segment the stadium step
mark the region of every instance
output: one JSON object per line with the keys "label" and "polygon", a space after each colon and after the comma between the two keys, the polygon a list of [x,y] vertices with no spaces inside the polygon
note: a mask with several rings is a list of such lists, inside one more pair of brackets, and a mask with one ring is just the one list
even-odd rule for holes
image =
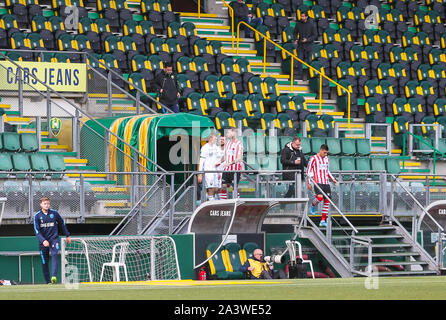
{"label": "stadium step", "polygon": [[[358,231],[356,236],[370,239],[372,252],[372,265],[377,268],[379,276],[420,275],[432,275],[437,274],[436,268],[427,260],[423,258],[427,253],[419,251],[418,247],[407,239],[398,225],[381,224],[376,219],[374,223],[371,219],[349,216],[348,217]],[[332,230],[332,246],[347,263],[350,263],[350,256],[352,227],[348,226],[343,227],[334,222]],[[354,251],[353,268],[357,271],[364,272],[368,264],[368,247],[364,245],[354,245]],[[326,228],[318,228],[325,238]],[[315,222],[319,222],[319,217],[311,219]],[[395,266],[401,266],[405,270],[398,270]],[[311,242],[317,243],[316,239],[309,238]],[[359,276],[353,271],[353,276]]]}

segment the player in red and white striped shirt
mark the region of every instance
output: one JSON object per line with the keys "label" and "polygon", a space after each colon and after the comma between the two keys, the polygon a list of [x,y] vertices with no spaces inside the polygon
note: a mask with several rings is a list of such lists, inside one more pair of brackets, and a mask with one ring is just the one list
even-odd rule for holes
{"label": "player in red and white striped shirt", "polygon": [[308,189],[311,191],[313,187],[311,183],[311,177],[316,185],[314,191],[316,196],[311,205],[310,208],[312,214],[315,214],[315,208],[323,199],[324,201],[320,226],[325,227],[326,225],[326,218],[328,214],[330,202],[322,193],[321,190],[328,196],[326,197],[331,197],[331,191],[329,183],[329,180],[336,184],[337,182],[331,173],[329,169],[328,145],[323,144],[320,148],[319,152],[312,157],[309,162],[307,168],[308,185]]}
{"label": "player in red and white striped shirt", "polygon": [[[227,199],[227,192],[226,188],[233,184],[234,178],[234,172],[226,172],[229,171],[235,171],[244,170],[243,157],[243,153],[244,149],[243,145],[241,141],[237,139],[237,131],[234,127],[228,130],[226,135],[225,148],[225,153],[224,157],[222,181],[223,187],[220,197],[222,199]],[[239,184],[241,175],[238,171],[237,174],[237,184]]]}

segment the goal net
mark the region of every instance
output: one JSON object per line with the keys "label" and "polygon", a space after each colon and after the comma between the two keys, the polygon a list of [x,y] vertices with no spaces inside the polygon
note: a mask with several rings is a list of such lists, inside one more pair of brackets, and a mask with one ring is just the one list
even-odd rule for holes
{"label": "goal net", "polygon": [[61,244],[62,272],[62,283],[73,282],[130,281],[163,280],[180,280],[180,273],[175,243],[171,237],[165,236],[119,236],[117,237],[80,237],[72,238],[69,245],[63,237]]}

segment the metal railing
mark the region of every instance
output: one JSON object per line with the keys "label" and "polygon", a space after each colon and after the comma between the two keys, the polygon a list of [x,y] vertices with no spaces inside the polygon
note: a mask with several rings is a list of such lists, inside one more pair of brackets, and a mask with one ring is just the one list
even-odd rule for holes
{"label": "metal railing", "polygon": [[[154,103],[159,105],[166,110],[167,113],[173,113],[173,111],[169,108],[155,99],[146,92],[140,88],[135,84],[133,84],[129,81],[113,70],[107,67],[108,66],[89,53],[87,53],[87,64],[88,68],[101,78],[107,81],[107,93],[109,113],[111,115],[112,108],[111,104],[112,94],[112,90],[113,88],[126,95],[126,97],[134,101],[136,106],[136,113],[140,115],[140,107],[142,107],[146,110],[152,113],[157,113],[157,111],[152,109],[141,101],[141,97],[146,97]],[[136,95],[134,96],[122,88],[116,85],[111,79],[112,75],[116,77],[130,88],[136,91]],[[88,63],[88,59],[92,60],[99,64],[101,68],[107,69],[107,77],[105,77],[97,71]]]}
{"label": "metal railing", "polygon": [[[110,141],[103,137],[87,124],[87,120],[91,120],[103,130],[109,139],[112,135],[125,146],[131,150],[134,155],[134,159],[130,156],[131,159],[136,161],[140,168],[144,169],[145,167],[140,164],[138,160],[140,159],[144,159],[155,166],[159,171],[166,173],[165,170],[123,139],[114,133],[108,128],[98,121],[91,115],[78,106],[63,95],[52,89],[52,88],[15,62],[8,57],[0,53],[0,58],[3,58],[13,64],[18,69],[17,74],[9,70],[18,80],[19,84],[18,96],[19,106],[22,104],[24,99],[23,88],[24,77],[28,77],[33,79],[38,83],[46,88],[46,92],[42,92],[29,83],[25,85],[30,88],[39,96],[47,100],[47,104],[48,124],[51,113],[51,107],[56,106],[68,114],[72,115],[73,123],[73,147],[74,151],[78,152],[78,157],[80,150],[80,125],[84,126],[89,129],[95,134],[103,139],[106,146],[110,145]],[[62,105],[55,101],[52,96],[60,99],[69,105],[74,111],[74,116],[72,111],[68,110]],[[40,136],[38,133],[37,137],[40,146]],[[36,129],[39,134],[40,127],[39,125]],[[82,116],[89,118],[86,120],[82,119]],[[23,114],[23,107],[21,110],[21,117]],[[120,150],[123,154],[127,156],[126,153]],[[5,68],[2,64],[1,68]]]}
{"label": "metal railing", "polygon": [[[367,276],[368,274],[361,269],[356,267],[361,267],[360,263],[361,259],[364,254],[364,249],[368,252],[366,253],[367,259],[367,266],[366,270],[371,273],[372,271],[372,257],[373,253],[372,246],[372,242],[371,238],[354,235],[353,234],[351,238],[350,249],[350,265],[353,272],[358,274]],[[359,248],[359,253],[358,251]]]}
{"label": "metal railing", "polygon": [[[95,173],[71,170],[69,171],[6,171],[0,172],[0,176],[5,180],[0,180],[0,195],[7,199],[3,216],[3,220],[20,221],[30,222],[34,213],[40,209],[39,202],[41,197],[46,196],[50,198],[52,207],[60,212],[63,217],[73,219],[78,223],[85,223],[87,218],[108,217],[112,218],[125,217],[120,211],[130,210],[141,203],[141,198],[151,196],[153,201],[150,205],[154,208],[160,207],[162,202],[160,195],[164,188],[171,188],[166,179],[170,174],[150,172],[137,172],[125,173],[125,175],[131,175],[131,185],[117,183],[110,185],[105,179],[107,175],[124,175],[124,173],[106,172]],[[150,186],[139,183],[143,178],[152,180]],[[94,185],[90,180],[94,178]],[[104,183],[100,183],[101,179],[104,179]],[[163,180],[163,185],[158,184]]]}
{"label": "metal railing", "polygon": [[232,7],[224,0],[222,0],[224,6],[228,8],[228,12],[231,20],[231,30],[232,36],[231,35],[232,46],[233,51],[234,49],[234,44],[235,40],[234,33],[234,11]]}
{"label": "metal railing", "polygon": [[[406,131],[403,135],[403,149],[402,154],[405,155],[406,153],[406,137],[408,134],[410,138],[409,143],[409,151],[411,152],[422,151],[420,150],[413,150],[413,138],[429,148],[429,150],[423,152],[433,152],[433,184],[435,187],[436,175],[436,170],[437,154],[440,154],[444,158],[446,158],[446,155],[438,149],[439,138],[441,135],[441,126],[437,124],[431,124],[429,125],[410,125],[412,130],[412,126],[431,126],[436,128],[435,141],[435,147],[428,143],[429,142],[424,141],[422,137],[416,135],[410,131]],[[403,158],[403,169],[405,169],[405,158]]]}
{"label": "metal railing", "polygon": [[285,49],[280,45],[276,43],[267,36],[252,27],[244,21],[240,21],[237,26],[237,42],[236,55],[239,56],[240,30],[240,26],[243,25],[247,27],[259,35],[264,38],[264,61],[263,66],[264,70],[264,74],[266,74],[266,45],[267,41],[287,54],[291,56],[291,77],[290,81],[291,85],[291,92],[294,92],[294,60],[304,65],[311,70],[319,75],[319,114],[321,114],[322,106],[322,79],[324,78],[346,92],[348,96],[348,127],[350,130],[351,116],[350,118],[351,106],[351,98],[350,91],[335,81],[325,75],[323,71],[321,72],[297,57],[297,56]]}

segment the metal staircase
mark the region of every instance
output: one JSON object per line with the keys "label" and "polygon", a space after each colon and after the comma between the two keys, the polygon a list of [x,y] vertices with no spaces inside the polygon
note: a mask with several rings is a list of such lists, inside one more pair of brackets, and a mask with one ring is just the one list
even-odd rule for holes
{"label": "metal staircase", "polygon": [[[296,231],[296,237],[307,238],[332,266],[341,277],[365,276],[373,273],[382,276],[404,276],[439,275],[441,263],[438,258],[431,256],[420,244],[417,238],[420,217],[417,210],[413,209],[412,224],[410,233],[394,214],[382,215],[353,215],[349,218],[341,212],[335,204],[331,202],[334,213],[330,213],[327,219],[328,227],[318,228],[319,216],[309,216],[305,213]],[[443,230],[408,190],[406,190],[415,201],[415,207],[420,207],[422,212],[427,215],[438,228],[438,232],[442,234]],[[389,176],[395,184],[400,184],[399,180],[393,176]],[[393,198],[391,198],[390,206],[393,206]]]}
{"label": "metal staircase", "polygon": [[[355,226],[358,231],[357,236],[371,240],[371,257],[372,261],[371,266],[381,276],[398,276],[435,275],[439,274],[437,266],[435,262],[418,243],[414,242],[412,238],[403,227],[397,225],[376,223],[367,225]],[[326,238],[326,230],[320,230],[315,226],[302,228],[299,233],[299,237],[308,238],[319,251],[342,277],[360,276],[366,274],[369,265],[368,260],[368,253],[365,249],[354,252],[352,258],[351,245],[352,247],[351,236],[344,233],[345,230],[352,230],[348,227],[346,228],[336,227],[332,229],[332,244],[330,245]]]}

